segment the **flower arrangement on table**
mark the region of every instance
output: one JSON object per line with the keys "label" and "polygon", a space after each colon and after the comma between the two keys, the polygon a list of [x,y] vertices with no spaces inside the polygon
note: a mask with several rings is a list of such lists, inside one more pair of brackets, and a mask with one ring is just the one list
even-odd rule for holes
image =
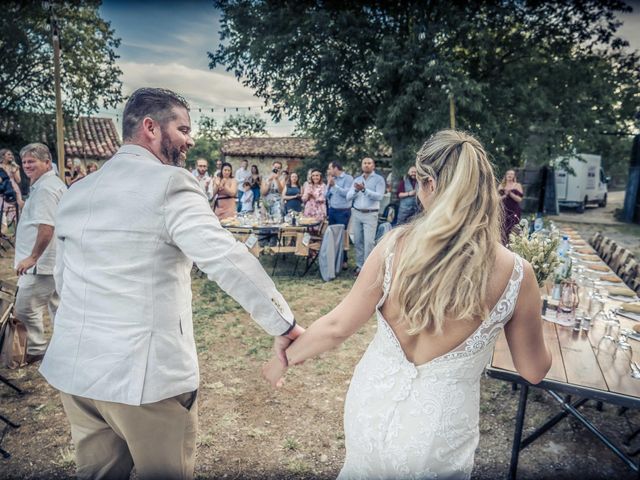
{"label": "flower arrangement on table", "polygon": [[557,233],[553,232],[547,236],[538,232],[529,235],[529,226],[527,220],[521,220],[519,232],[515,232],[510,235],[509,249],[516,253],[529,262],[532,266],[539,286],[542,287],[547,279],[555,272],[556,268],[560,263],[557,252],[559,244],[559,239]]}

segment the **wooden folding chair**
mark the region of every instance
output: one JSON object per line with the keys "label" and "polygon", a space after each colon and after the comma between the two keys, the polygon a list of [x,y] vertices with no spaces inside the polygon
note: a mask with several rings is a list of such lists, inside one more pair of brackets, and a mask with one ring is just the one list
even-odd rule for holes
{"label": "wooden folding chair", "polygon": [[629,258],[625,264],[619,275],[622,280],[629,286],[633,289],[637,291],[634,287],[634,282],[639,281],[640,269],[638,261],[634,258]]}
{"label": "wooden folding chair", "polygon": [[304,233],[304,227],[298,227],[292,226],[283,228],[280,231],[278,237],[277,245],[271,248],[272,253],[275,255],[273,268],[272,271],[272,276],[275,274],[279,259],[282,257],[286,258],[286,255],[291,254],[296,255],[296,261],[293,273],[296,274],[299,257],[296,253],[300,248],[297,243],[303,243]]}
{"label": "wooden folding chair", "polygon": [[[249,227],[230,227],[226,229],[240,242],[247,244],[246,243],[252,233],[252,229]],[[251,246],[247,245],[247,247],[252,254],[256,257],[259,257],[262,250],[257,240]]]}
{"label": "wooden folding chair", "polygon": [[598,251],[604,237],[603,236],[601,232],[597,232],[590,238],[589,242],[594,249],[594,250]]}
{"label": "wooden folding chair", "polygon": [[306,247],[306,263],[305,270],[301,276],[305,276],[317,261],[322,244],[324,234],[328,226],[328,221],[325,220],[320,226],[318,230],[319,234],[310,235],[309,243]]}
{"label": "wooden folding chair", "polygon": [[[13,290],[13,294],[7,293],[4,289],[12,290],[12,282],[0,281],[0,345],[1,345],[7,330],[12,313],[15,300],[15,293],[17,293],[17,286]],[[0,413],[0,421],[4,422],[5,426],[0,433],[0,446],[9,428],[17,429],[21,425],[12,421]],[[4,376],[0,374],[0,382],[6,385],[21,395],[25,392]],[[0,454],[4,458],[8,458],[12,455],[0,447]]]}
{"label": "wooden folding chair", "polygon": [[618,251],[616,255],[612,259],[610,265],[611,269],[618,275],[623,271],[629,259],[633,257],[632,253],[628,249],[621,247]]}
{"label": "wooden folding chair", "polygon": [[615,241],[611,241],[601,256],[601,257],[605,263],[610,264],[611,260],[616,253],[619,247]]}
{"label": "wooden folding chair", "polygon": [[598,254],[602,259],[604,255],[604,254],[609,250],[610,246],[613,241],[612,239],[607,237],[603,237],[602,241],[599,246],[597,250]]}

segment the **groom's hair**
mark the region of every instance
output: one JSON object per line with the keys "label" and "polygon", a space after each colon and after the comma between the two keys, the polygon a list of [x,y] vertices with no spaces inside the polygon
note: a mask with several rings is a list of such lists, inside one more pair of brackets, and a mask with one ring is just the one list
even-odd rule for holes
{"label": "groom's hair", "polygon": [[123,140],[130,140],[134,137],[137,130],[142,121],[145,117],[149,117],[156,121],[162,126],[175,118],[173,111],[174,107],[184,108],[189,112],[189,105],[185,99],[171,90],[158,88],[140,88],[133,92],[126,103],[123,115]]}

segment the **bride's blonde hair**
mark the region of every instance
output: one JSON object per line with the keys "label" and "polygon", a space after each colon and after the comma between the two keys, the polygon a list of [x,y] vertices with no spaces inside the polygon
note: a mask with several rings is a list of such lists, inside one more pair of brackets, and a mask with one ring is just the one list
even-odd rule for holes
{"label": "bride's blonde hair", "polygon": [[431,177],[435,182],[435,190],[427,210],[397,236],[404,246],[392,281],[400,303],[400,318],[408,323],[408,333],[415,334],[424,329],[438,333],[442,332],[445,318],[462,319],[484,318],[487,313],[485,297],[489,274],[494,263],[497,245],[500,239],[501,208],[493,168],[482,145],[471,135],[455,130],[443,130],[431,137],[418,152],[416,160],[417,178],[422,189]]}

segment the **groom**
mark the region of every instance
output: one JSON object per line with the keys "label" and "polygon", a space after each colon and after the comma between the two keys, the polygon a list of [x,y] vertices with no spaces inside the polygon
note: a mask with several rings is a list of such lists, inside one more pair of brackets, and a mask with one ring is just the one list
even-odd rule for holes
{"label": "groom", "polygon": [[197,421],[198,365],[192,325],[190,273],[193,261],[228,293],[237,300],[268,333],[275,336],[275,349],[284,358],[284,350],[302,330],[295,322],[289,307],[253,255],[221,227],[196,179],[183,167],[188,149],[193,146],[187,102],[169,90],[145,88],[135,91],[126,104],[123,117],[123,146],[99,171],[74,184],[60,204],[56,221],[57,246],[56,286],[61,298],[53,336],[40,370],[49,383],[61,392],[62,402],[71,425],[79,478],[128,479],[134,465],[140,479],[171,478],[189,479],[193,477]]}

